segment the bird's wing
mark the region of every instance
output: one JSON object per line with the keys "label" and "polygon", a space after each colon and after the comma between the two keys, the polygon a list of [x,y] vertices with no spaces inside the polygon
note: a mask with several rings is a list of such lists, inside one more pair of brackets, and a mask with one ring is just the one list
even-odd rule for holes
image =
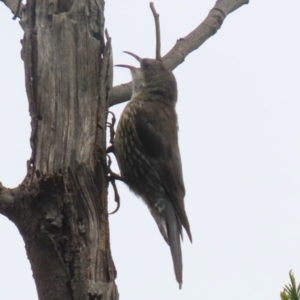
{"label": "bird's wing", "polygon": [[175,110],[172,106],[169,107],[164,104],[159,105],[155,102],[155,106],[151,101],[143,103],[143,107],[138,107],[135,115],[136,131],[138,140],[142,148],[142,152],[146,154],[150,159],[155,161],[158,166],[159,170],[160,179],[167,195],[171,202],[179,219],[184,227],[191,241],[192,239],[190,228],[184,205],[185,190],[183,180],[180,154],[178,145],[177,128],[177,116]]}

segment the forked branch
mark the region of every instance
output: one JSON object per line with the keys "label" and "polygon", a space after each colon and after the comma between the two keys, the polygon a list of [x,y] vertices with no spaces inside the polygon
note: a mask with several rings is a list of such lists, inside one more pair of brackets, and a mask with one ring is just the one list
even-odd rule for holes
{"label": "forked branch", "polygon": [[[172,49],[162,58],[165,64],[169,69],[173,70],[180,64],[184,61],[188,54],[197,49],[208,39],[212,36],[220,29],[222,24],[225,19],[230,13],[244,5],[249,3],[249,0],[218,0],[215,5],[211,10],[205,20],[195,29],[185,37],[178,39],[176,43]],[[124,102],[130,99],[131,95],[131,82],[125,84],[119,85],[114,87],[111,94],[110,102],[110,106]]]}

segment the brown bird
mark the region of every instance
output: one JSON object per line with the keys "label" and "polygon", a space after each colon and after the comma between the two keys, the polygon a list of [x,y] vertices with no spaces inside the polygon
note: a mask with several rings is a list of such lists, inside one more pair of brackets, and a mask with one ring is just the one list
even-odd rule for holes
{"label": "brown bird", "polygon": [[178,142],[178,127],[175,107],[177,100],[177,87],[176,80],[172,72],[158,59],[141,59],[136,55],[126,51],[140,62],[140,68],[127,65],[116,65],[129,68],[132,75],[132,96],[121,115],[116,132],[114,143],[115,153],[121,173],[130,189],[144,200],[156,222],[163,237],[170,247],[176,278],[181,289],[182,281],[182,259],[180,237],[182,238],[182,225],[185,229],[192,243],[192,237],[189,224],[184,205],[185,190],[182,173],[181,160]]}

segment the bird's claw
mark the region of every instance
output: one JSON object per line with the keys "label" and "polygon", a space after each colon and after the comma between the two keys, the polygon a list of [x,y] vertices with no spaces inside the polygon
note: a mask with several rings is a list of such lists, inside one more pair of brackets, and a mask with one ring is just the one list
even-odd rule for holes
{"label": "bird's claw", "polygon": [[113,214],[115,213],[119,210],[120,206],[120,198],[115,181],[115,180],[119,180],[125,182],[124,178],[113,172],[110,167],[112,163],[111,157],[107,154],[107,158],[108,176],[108,180],[112,185],[114,191],[115,199],[114,199],[117,204],[117,206],[115,210],[108,214]]}

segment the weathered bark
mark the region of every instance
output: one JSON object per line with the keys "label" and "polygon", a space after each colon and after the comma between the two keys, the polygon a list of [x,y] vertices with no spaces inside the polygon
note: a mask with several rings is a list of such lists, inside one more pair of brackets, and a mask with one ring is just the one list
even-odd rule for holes
{"label": "weathered bark", "polygon": [[[29,0],[18,15],[22,17],[21,24],[24,30],[22,56],[25,66],[26,89],[28,97],[32,128],[31,139],[32,156],[28,162],[28,173],[21,185],[14,189],[7,189],[0,184],[0,213],[11,219],[18,228],[25,242],[28,257],[30,261],[40,300],[81,300],[88,299],[115,300],[119,298],[115,282],[116,272],[110,252],[107,206],[107,188],[108,184],[106,158],[106,121],[108,106],[128,100],[131,93],[130,83],[115,87],[112,94],[112,60],[110,40],[104,42],[104,0],[65,0],[45,1]],[[169,68],[174,69],[192,51],[196,49],[219,29],[227,15],[244,4],[248,4],[249,0],[224,0],[218,1],[205,20],[185,38],[179,40],[164,58]],[[4,2],[15,14],[18,0],[0,0]]]}
{"label": "weathered bark", "polygon": [[112,68],[110,41],[104,42],[104,0],[44,1],[28,0],[22,16],[21,24],[24,30],[22,56],[25,66],[26,84],[32,128],[31,139],[32,155],[28,165],[28,173],[22,184],[18,188],[11,190],[0,187],[2,201],[0,212],[9,217],[17,226],[25,242],[28,257],[30,261],[40,300],[95,299],[118,299],[117,287],[114,282],[116,274],[110,251],[107,206],[107,188],[106,143],[105,136],[109,93],[111,88]]}

